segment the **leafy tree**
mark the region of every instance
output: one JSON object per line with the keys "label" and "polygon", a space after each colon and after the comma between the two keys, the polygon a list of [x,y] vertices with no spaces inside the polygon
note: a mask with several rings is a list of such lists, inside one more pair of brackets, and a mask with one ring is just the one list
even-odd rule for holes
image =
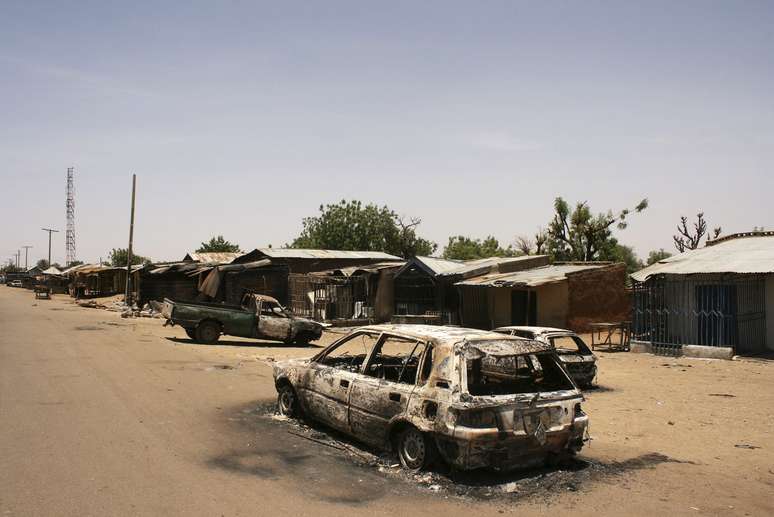
{"label": "leafy tree", "polygon": [[[125,267],[127,265],[128,253],[128,249],[124,248],[113,248],[108,254],[108,261],[113,266],[121,266]],[[132,254],[132,265],[145,264],[151,263],[151,259],[134,253]]]}
{"label": "leafy tree", "polygon": [[49,264],[48,260],[44,259],[41,259],[37,261],[36,265],[39,269],[44,270],[48,269],[50,267]]}
{"label": "leafy tree", "polygon": [[210,242],[202,242],[200,246],[196,251],[196,253],[211,252],[240,252],[240,245],[232,243],[224,239],[225,238],[221,235],[211,237]]}
{"label": "leafy tree", "polygon": [[84,262],[79,260],[77,260],[70,262],[66,267],[68,268],[73,267],[84,264]]}
{"label": "leafy tree", "polygon": [[666,251],[662,247],[658,250],[653,250],[649,252],[646,263],[647,265],[651,265],[672,256],[672,254]]}
{"label": "leafy tree", "polygon": [[[681,215],[680,223],[677,227],[678,235],[673,235],[673,239],[676,249],[681,253],[687,250],[692,250],[696,249],[700,246],[702,238],[707,234],[707,224],[704,218],[703,212],[697,213],[697,220],[693,224],[693,230],[688,229],[687,217]],[[713,229],[713,235],[712,239],[718,238],[722,230],[720,226]]]}
{"label": "leafy tree", "polygon": [[489,236],[483,240],[471,238],[459,235],[450,237],[447,246],[444,248],[442,256],[447,259],[467,260],[491,257],[495,256],[500,257],[510,257],[522,254],[511,246],[505,248],[501,247],[497,239],[493,236]]}
{"label": "leafy tree", "polygon": [[539,255],[544,253],[547,239],[547,234],[546,230],[541,228],[535,234],[534,238],[523,236],[516,236],[514,247],[516,251],[524,255],[530,255],[534,254]]}
{"label": "leafy tree", "polygon": [[[618,242],[612,235],[613,226],[624,230],[627,226],[627,218],[631,213],[631,209],[624,209],[614,215],[612,211],[594,214],[586,202],[578,202],[573,209],[563,198],[557,197],[554,203],[555,214],[546,231],[546,249],[554,260],[569,261],[616,260]],[[632,209],[637,213],[643,211],[648,205],[648,199],[644,199]]]}
{"label": "leafy tree", "polygon": [[627,276],[643,268],[643,264],[632,247],[620,244],[616,244],[614,248],[613,255],[609,258],[616,262],[623,262],[626,266]]}
{"label": "leafy tree", "polygon": [[302,232],[289,246],[296,248],[368,251],[380,251],[404,257],[433,254],[437,247],[435,243],[417,236],[416,229],[421,222],[420,218],[410,218],[407,222],[386,206],[378,206],[374,204],[363,205],[360,201],[355,200],[349,201],[343,200],[336,204],[320,205],[318,216],[304,218],[302,222]]}
{"label": "leafy tree", "polygon": [[13,261],[9,260],[8,263],[0,267],[0,273],[11,273],[18,272],[22,271],[22,268],[18,268]]}

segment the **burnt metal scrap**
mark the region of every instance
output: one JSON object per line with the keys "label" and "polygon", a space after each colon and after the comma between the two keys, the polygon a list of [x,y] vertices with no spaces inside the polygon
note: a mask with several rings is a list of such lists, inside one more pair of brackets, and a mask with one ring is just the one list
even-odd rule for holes
{"label": "burnt metal scrap", "polygon": [[304,414],[373,446],[395,450],[403,466],[413,470],[425,468],[437,457],[453,467],[464,470],[486,467],[505,470],[537,464],[552,456],[571,456],[583,448],[589,419],[581,409],[582,395],[561,364],[552,345],[491,332],[449,327],[410,325],[376,325],[359,328],[308,360],[291,360],[274,363],[274,374],[280,412],[290,415]]}

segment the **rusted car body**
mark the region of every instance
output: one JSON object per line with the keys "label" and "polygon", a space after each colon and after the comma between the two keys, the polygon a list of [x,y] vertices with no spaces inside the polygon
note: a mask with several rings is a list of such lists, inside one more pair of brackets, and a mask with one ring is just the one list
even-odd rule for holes
{"label": "rusted car body", "polygon": [[275,364],[274,373],[280,413],[292,415],[303,414],[374,446],[395,449],[404,468],[419,469],[427,466],[436,454],[455,468],[470,469],[485,467],[508,469],[536,464],[553,455],[575,454],[584,444],[589,417],[581,410],[582,395],[560,364],[551,345],[490,332],[462,328],[416,325],[374,325],[357,329],[310,359],[281,361]]}
{"label": "rusted car body", "polygon": [[277,300],[268,296],[256,294],[246,294],[243,298],[241,306],[200,302],[181,302],[165,299],[161,309],[162,314],[167,320],[166,325],[181,325],[192,339],[206,343],[216,343],[221,334],[251,338],[283,341],[287,343],[305,344],[320,338],[323,328],[320,323],[303,318],[295,317],[279,304]]}
{"label": "rusted car body", "polygon": [[572,378],[580,387],[585,388],[591,387],[597,374],[596,357],[579,335],[570,330],[548,327],[526,326],[508,326],[495,329],[496,332],[538,341],[549,344],[554,347],[562,362]]}

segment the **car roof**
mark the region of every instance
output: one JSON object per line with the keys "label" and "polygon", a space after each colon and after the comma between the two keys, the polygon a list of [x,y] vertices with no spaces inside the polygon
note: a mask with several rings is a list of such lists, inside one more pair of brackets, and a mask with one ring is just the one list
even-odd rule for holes
{"label": "car roof", "polygon": [[532,353],[544,351],[553,351],[553,347],[547,344],[490,331],[460,327],[410,324],[381,324],[356,328],[355,331],[386,332],[409,338],[431,342],[437,347],[453,347],[464,342],[477,342],[486,341],[503,343],[507,342],[515,348],[513,354]]}
{"label": "car roof", "polygon": [[568,329],[555,328],[551,327],[529,326],[505,326],[503,327],[499,327],[494,331],[504,331],[519,330],[524,331],[531,332],[536,335],[541,334],[563,333],[564,334],[577,334],[573,331]]}

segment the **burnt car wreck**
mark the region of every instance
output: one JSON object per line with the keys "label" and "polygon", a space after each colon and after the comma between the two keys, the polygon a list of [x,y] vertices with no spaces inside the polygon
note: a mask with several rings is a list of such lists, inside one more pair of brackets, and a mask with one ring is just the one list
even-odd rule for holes
{"label": "burnt car wreck", "polygon": [[593,382],[597,375],[597,358],[578,334],[570,330],[546,327],[526,326],[505,326],[493,330],[496,332],[542,342],[551,345],[556,351],[560,359],[574,381],[582,388],[589,388],[593,386]]}
{"label": "burnt car wreck", "polygon": [[304,416],[316,420],[372,446],[394,450],[405,469],[421,470],[439,458],[454,468],[467,470],[486,467],[505,470],[538,464],[550,457],[572,455],[581,450],[587,438],[588,417],[581,408],[582,395],[562,365],[553,347],[545,343],[484,331],[460,328],[416,325],[374,325],[360,328],[340,339],[310,359],[280,361],[273,366],[280,413],[290,416]]}

